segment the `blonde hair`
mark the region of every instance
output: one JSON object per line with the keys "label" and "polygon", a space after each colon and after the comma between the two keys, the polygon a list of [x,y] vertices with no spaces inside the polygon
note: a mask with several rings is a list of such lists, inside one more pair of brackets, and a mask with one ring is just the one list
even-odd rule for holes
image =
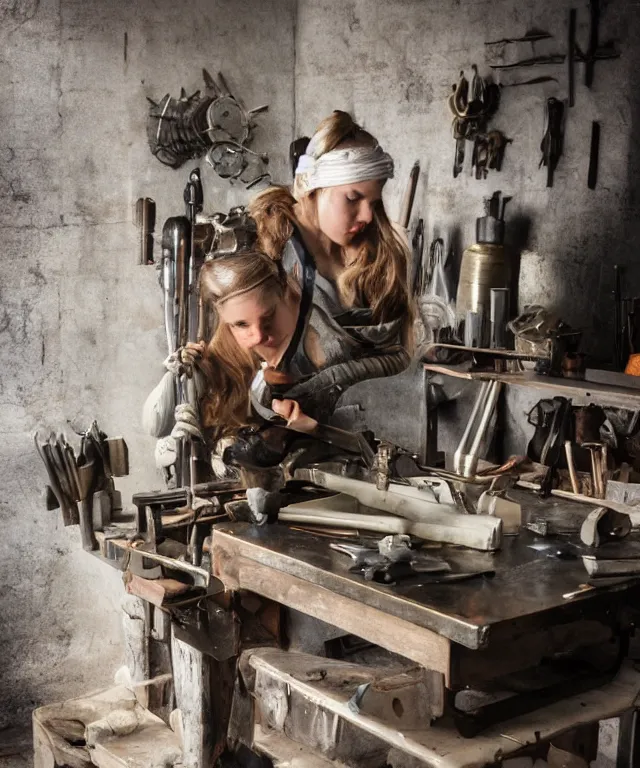
{"label": "blonde hair", "polygon": [[[239,346],[235,340],[228,325],[218,321],[213,336],[206,347],[202,363],[207,382],[207,391],[201,403],[202,424],[208,428],[214,428],[216,439],[247,423],[248,411],[248,393],[251,382],[260,367],[260,360],[256,354]],[[204,263],[200,272],[200,292],[204,307],[211,308],[216,315],[220,306],[230,298],[258,289],[261,296],[276,294],[283,297],[287,288],[287,278],[279,263],[258,251],[219,258]]]}
{"label": "blonde hair", "polygon": [[[305,195],[294,183],[293,193],[284,187],[272,187],[257,195],[247,208],[257,227],[257,252],[250,255],[234,256],[205,263],[201,271],[200,281],[202,295],[214,309],[234,291],[234,295],[250,290],[249,285],[256,287],[256,280],[261,280],[259,287],[265,291],[277,290],[284,293],[287,285],[280,263],[284,248],[297,223],[294,208],[297,202],[315,214],[317,189]],[[355,255],[338,279],[340,292],[349,304],[371,307],[374,323],[387,322],[402,318],[404,346],[411,347],[413,314],[407,284],[409,251],[390,221],[381,200],[375,206],[372,221],[355,243]],[[214,427],[218,438],[229,433],[248,422],[249,388],[261,362],[254,353],[241,349],[225,324],[219,322],[204,356],[204,366],[210,386],[202,404],[203,423],[207,427]],[[315,155],[319,156],[339,147],[376,145],[375,138],[355,123],[348,113],[336,111],[318,126]],[[232,266],[233,275],[227,281],[221,280],[220,270]]]}
{"label": "blonde hair", "polygon": [[[413,314],[407,284],[408,265],[410,257],[408,249],[394,228],[380,199],[375,205],[371,224],[367,226],[350,251],[350,262],[337,280],[341,294],[349,304],[371,307],[374,322],[385,322],[402,318],[405,340],[409,339]],[[299,182],[294,182],[292,192],[282,187],[272,187],[259,194],[249,205],[249,212],[256,222],[260,249],[273,258],[280,258],[286,242],[291,237],[296,220],[293,209],[297,201],[314,219],[315,215],[317,189],[305,194]],[[339,147],[358,146],[377,146],[376,139],[356,123],[347,112],[335,111],[319,125],[314,138],[314,156],[318,157]]]}

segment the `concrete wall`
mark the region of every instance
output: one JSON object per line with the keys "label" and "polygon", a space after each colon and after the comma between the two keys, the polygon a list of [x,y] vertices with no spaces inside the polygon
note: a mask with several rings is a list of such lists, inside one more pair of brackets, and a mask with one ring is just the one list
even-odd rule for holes
{"label": "concrete wall", "polygon": [[[636,41],[640,26],[640,4],[625,0],[602,3],[601,43],[615,37],[624,56],[616,61],[597,62],[592,91],[583,86],[583,65],[577,65],[576,105],[568,114],[564,152],[551,190],[546,188],[546,169],[538,169],[546,97],[567,98],[566,65],[521,70],[495,76],[504,84],[548,74],[559,82],[503,89],[500,107],[491,124],[514,141],[506,149],[503,170],[480,182],[471,176],[471,143],[467,143],[466,171],[455,180],[452,175],[454,148],[447,99],[461,69],[471,76],[471,64],[477,64],[481,75],[490,75],[489,63],[512,62],[538,55],[566,52],[568,8],[578,8],[577,40],[585,50],[588,45],[589,11],[587,0],[388,0],[373,3],[366,0],[299,0],[296,39],[296,127],[299,134],[312,130],[319,119],[336,107],[352,112],[395,158],[397,173],[385,191],[389,213],[396,215],[413,162],[420,161],[421,171],[413,218],[424,217],[427,243],[439,235],[453,252],[454,270],[464,248],[475,241],[475,218],[482,214],[482,198],[497,190],[514,197],[507,207],[507,245],[519,285],[519,304],[540,302],[559,310],[566,321],[584,330],[584,348],[605,361],[611,356],[613,263],[628,265],[627,292],[638,293],[640,266],[635,255],[639,239],[637,184],[640,148],[636,139],[640,94],[636,73],[640,53]],[[379,382],[353,389],[348,400],[365,404],[362,420],[411,448],[418,449],[423,428],[412,411],[402,420],[397,404],[421,398],[420,378],[410,374],[395,382]],[[513,447],[526,441],[521,419],[539,396],[509,393]],[[586,188],[592,120],[600,120],[602,130],[598,187],[594,192]],[[485,47],[485,41],[521,36],[532,27],[549,31],[555,38],[537,43]],[[465,410],[453,407],[443,414],[443,447],[451,449],[460,434],[456,428]],[[464,387],[455,383],[448,389],[458,392]]]}
{"label": "concrete wall", "polygon": [[[333,108],[348,109],[372,131],[397,160],[397,175],[386,191],[391,215],[396,214],[410,168],[417,158],[422,168],[414,215],[425,218],[428,236],[443,235],[458,259],[463,246],[472,242],[482,197],[497,189],[515,197],[508,209],[508,237],[514,262],[525,249],[520,266],[520,301],[542,300],[558,307],[568,321],[585,327],[587,347],[596,354],[607,354],[611,266],[615,261],[631,264],[638,239],[635,178],[640,165],[637,147],[638,88],[636,82],[640,4],[614,0],[604,9],[601,38],[618,37],[624,58],[597,64],[594,90],[587,92],[579,75],[576,106],[569,117],[565,150],[552,191],[545,188],[545,172],[537,169],[545,97],[566,95],[565,67],[550,70],[559,83],[506,90],[494,124],[514,140],[507,150],[503,172],[480,182],[465,175],[452,179],[453,144],[446,99],[460,69],[475,63],[486,73],[484,40],[522,34],[532,25],[548,29],[556,38],[538,46],[537,53],[564,51],[568,0],[384,0],[286,0],[101,3],[96,0],[18,0],[0,3],[0,228],[4,246],[0,264],[0,687],[0,727],[27,718],[33,705],[66,697],[108,681],[121,660],[118,575],[81,552],[77,530],[62,528],[58,514],[45,512],[41,494],[45,476],[30,442],[36,428],[85,428],[94,416],[109,435],[125,434],[131,450],[132,476],[119,484],[124,495],[161,485],[151,460],[153,441],[139,433],[139,408],[159,375],[164,351],[160,297],[154,268],[136,267],[136,231],[131,223],[131,204],[141,194],[157,199],[159,223],[182,210],[182,191],[190,165],[174,173],[150,157],[145,138],[146,98],[200,88],[199,69],[222,70],[249,107],[268,102],[271,110],[261,117],[256,147],[270,150],[275,179],[287,179],[286,152],[293,134],[308,132]],[[362,419],[408,447],[420,441],[422,426],[405,404],[421,397],[419,380],[410,377],[376,384]],[[202,163],[207,210],[224,209],[247,198],[245,191],[221,181]],[[590,122],[602,120],[600,180],[595,193],[586,188]],[[512,432],[521,443],[526,437],[520,425],[530,401],[512,396]],[[579,39],[586,47],[587,1],[579,0]],[[512,58],[532,55],[526,46],[504,50]]]}
{"label": "concrete wall", "polygon": [[[122,590],[119,575],[81,551],[77,528],[63,529],[59,512],[47,513],[41,495],[46,476],[30,439],[35,429],[83,429],[95,418],[109,435],[124,434],[129,444],[132,475],[118,483],[126,500],[133,491],[162,487],[153,463],[153,440],[140,434],[139,415],[144,398],[159,378],[165,353],[160,295],[155,268],[137,266],[137,231],[131,222],[132,203],[142,194],[156,199],[160,235],[163,219],[183,212],[182,193],[192,163],[177,172],[165,168],[151,156],[146,143],[146,95],[155,98],[200,88],[202,66],[215,75],[220,70],[249,108],[268,102],[271,111],[260,116],[255,147],[269,150],[276,179],[287,175],[287,155],[293,122],[293,42],[294,4],[288,0],[260,0],[241,4],[226,0],[160,0],[120,3],[79,0],[18,0],[0,5],[0,329],[0,728],[27,719],[33,706],[90,690],[109,681],[122,660],[119,606]],[[201,161],[207,210],[220,210],[248,199],[244,188],[222,181]]]}

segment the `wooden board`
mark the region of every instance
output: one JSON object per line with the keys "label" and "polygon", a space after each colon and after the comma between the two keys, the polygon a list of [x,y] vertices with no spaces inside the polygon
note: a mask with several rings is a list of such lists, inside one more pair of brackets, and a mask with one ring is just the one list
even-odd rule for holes
{"label": "wooden board", "polygon": [[387,743],[404,755],[410,755],[431,768],[476,768],[498,762],[527,745],[549,740],[559,735],[580,726],[616,716],[633,707],[640,690],[640,673],[634,670],[631,663],[625,663],[614,680],[605,686],[570,697],[524,715],[491,727],[472,739],[466,739],[460,736],[452,725],[444,723],[422,731],[402,732],[392,724],[351,710],[348,705],[348,696],[320,689],[314,681],[301,682],[287,672],[287,653],[270,649],[260,649],[251,654],[249,663],[255,670],[285,684],[322,708]]}
{"label": "wooden board", "polygon": [[377,609],[332,592],[322,587],[286,573],[277,571],[241,557],[227,555],[220,549],[216,549],[216,570],[218,576],[230,590],[246,589],[314,617],[414,661],[427,668],[443,674],[448,681],[450,664],[450,641],[434,632],[389,615]]}
{"label": "wooden board", "polygon": [[537,390],[544,390],[565,396],[603,405],[607,405],[634,410],[640,408],[640,390],[636,387],[626,387],[598,382],[567,379],[541,376],[529,371],[518,373],[497,373],[489,371],[471,371],[468,364],[458,365],[449,365],[438,363],[426,363],[423,368],[430,372],[467,380],[484,381],[499,381],[508,385],[518,385]]}

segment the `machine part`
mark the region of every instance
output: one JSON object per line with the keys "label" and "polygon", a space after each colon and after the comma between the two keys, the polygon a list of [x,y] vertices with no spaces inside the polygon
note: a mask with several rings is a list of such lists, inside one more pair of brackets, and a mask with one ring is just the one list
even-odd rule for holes
{"label": "machine part", "polygon": [[565,60],[565,54],[552,54],[554,55],[540,56],[530,58],[507,64],[489,64],[490,68],[496,70],[503,70],[521,68],[527,68],[535,66],[554,64],[562,64]]}
{"label": "machine part", "polygon": [[508,268],[503,245],[482,244],[478,243],[465,249],[462,259],[456,302],[456,316],[458,323],[465,319],[468,311],[477,312],[481,310],[488,316],[490,312],[490,293],[492,288],[505,287],[509,283]]}
{"label": "machine part", "polygon": [[579,486],[573,456],[572,443],[567,439],[564,444],[566,460],[570,478],[573,493],[579,494]]}
{"label": "machine part", "polygon": [[389,486],[392,470],[391,466],[394,458],[395,448],[393,444],[381,440],[378,446],[372,469],[375,474],[375,482],[377,490],[387,490]]}
{"label": "machine part", "polygon": [[215,214],[211,220],[211,226],[213,230],[213,234],[208,258],[214,258],[231,255],[245,251],[250,251],[255,247],[257,239],[257,232],[255,220],[251,218],[244,207],[239,206],[231,209],[227,215],[221,214]]}
{"label": "machine part", "polygon": [[580,535],[581,540],[587,547],[598,547],[605,542],[625,538],[631,531],[631,521],[628,515],[620,512],[602,507],[598,507],[589,514],[581,526]]}
{"label": "machine part", "polygon": [[410,171],[409,179],[402,202],[398,221],[401,227],[408,229],[414,202],[416,190],[420,172],[420,166],[417,160]]}
{"label": "machine part", "polygon": [[588,188],[592,190],[596,189],[598,171],[600,136],[600,124],[596,121],[592,121],[592,127],[590,153],[588,176]]}
{"label": "machine part", "polygon": [[497,191],[490,197],[484,197],[484,207],[485,215],[476,219],[476,241],[481,244],[502,245],[504,238],[504,213],[507,202],[513,198],[507,196],[503,197],[501,202],[501,192]]}
{"label": "machine part", "polygon": [[475,475],[480,454],[481,445],[487,443],[487,431],[494,413],[502,387],[502,383],[498,381],[482,382],[471,415],[459,444],[454,455],[454,471],[461,475],[468,477]]}
{"label": "machine part", "polygon": [[469,310],[466,314],[464,329],[464,340],[465,346],[481,348],[485,347],[485,331],[484,312],[480,311],[473,311]]}
{"label": "machine part", "polygon": [[546,102],[545,111],[545,129],[541,145],[542,156],[539,167],[544,165],[547,169],[547,187],[553,187],[554,174],[563,151],[564,117],[564,103],[554,97],[549,97]]}
{"label": "machine part", "polygon": [[138,261],[139,265],[149,265],[154,263],[154,241],[153,234],[155,230],[156,212],[156,205],[153,199],[146,197],[141,197],[136,201],[135,210],[135,224],[140,231],[140,248]]}
{"label": "machine part", "polygon": [[509,300],[510,292],[508,288],[490,288],[490,348],[506,348],[506,327],[509,315]]}
{"label": "machine part", "polygon": [[190,239],[191,235],[189,220],[185,217],[173,217],[166,220],[163,229],[162,243],[163,255],[162,285],[164,296],[165,325],[169,355],[187,343],[186,331],[187,317],[187,294]]}
{"label": "machine part", "polygon": [[[159,103],[149,99],[150,107],[147,125],[147,134],[151,153],[163,164],[173,168],[179,168],[189,160],[203,155],[208,152],[210,162],[222,178],[239,177],[247,165],[253,164],[249,158],[250,151],[247,146],[251,141],[254,126],[253,117],[268,108],[265,106],[247,111],[230,92],[221,73],[218,74],[219,84],[203,69],[205,88],[204,95],[198,90],[189,97],[183,89],[178,100],[167,94]],[[248,184],[263,174],[268,158],[264,155],[257,155],[260,159],[259,168],[252,168],[249,179],[242,178]],[[215,156],[210,155],[217,148]]]}

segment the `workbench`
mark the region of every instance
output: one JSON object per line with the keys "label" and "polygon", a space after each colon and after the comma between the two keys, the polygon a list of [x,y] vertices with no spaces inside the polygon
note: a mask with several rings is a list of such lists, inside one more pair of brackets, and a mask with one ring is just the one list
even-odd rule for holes
{"label": "workbench", "polygon": [[504,657],[505,645],[523,641],[532,652],[532,638],[546,629],[581,621],[604,621],[617,607],[640,596],[640,586],[634,581],[606,589],[590,590],[571,599],[562,596],[573,592],[588,579],[581,559],[565,560],[551,555],[555,548],[541,551],[531,548],[546,541],[525,530],[515,537],[505,537],[501,551],[486,554],[444,544],[434,552],[451,564],[453,571],[495,570],[495,576],[450,583],[420,585],[419,575],[390,586],[366,580],[349,570],[352,563],[348,557],[329,548],[330,538],[293,530],[282,524],[260,527],[242,523],[216,525],[213,535],[213,565],[215,575],[230,589],[246,589],[317,618],[443,673],[449,685],[455,685],[457,661],[473,657],[468,651],[477,651],[505,669],[515,654]]}

